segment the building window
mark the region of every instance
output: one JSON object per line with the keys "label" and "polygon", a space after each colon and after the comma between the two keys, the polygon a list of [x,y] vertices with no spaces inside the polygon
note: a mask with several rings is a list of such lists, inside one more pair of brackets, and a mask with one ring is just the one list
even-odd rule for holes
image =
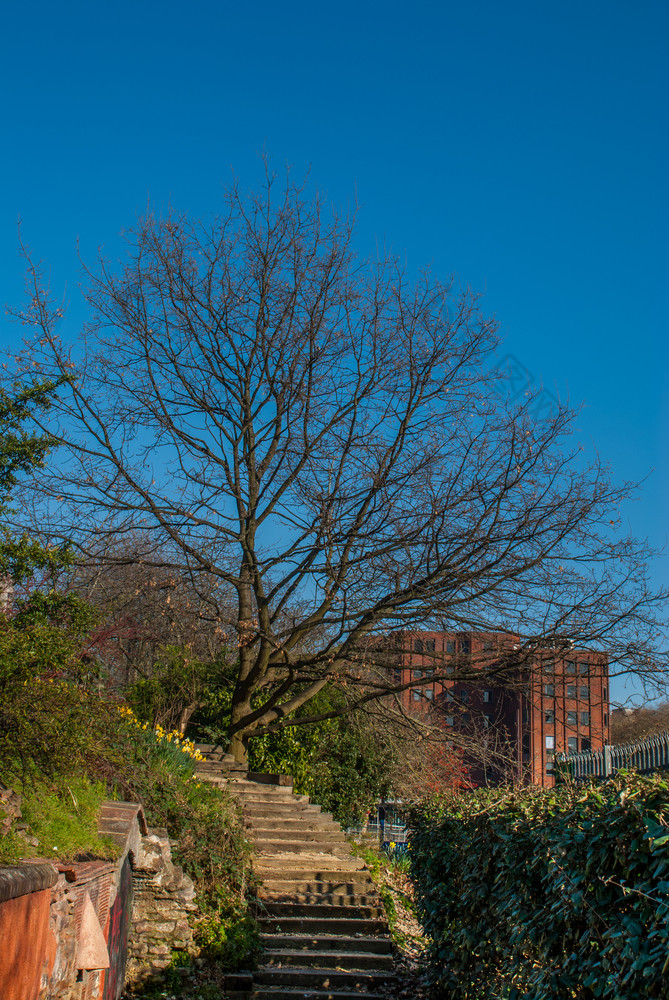
{"label": "building window", "polygon": [[460,651],[464,654],[469,654],[471,649],[471,644],[469,639],[462,639],[460,645]]}
{"label": "building window", "polygon": [[589,697],[589,688],[586,686],[581,686],[579,690],[579,696],[581,701],[587,701]]}
{"label": "building window", "polygon": [[445,697],[448,702],[452,702],[454,700],[452,691],[450,689],[446,689],[444,693]]}
{"label": "building window", "polygon": [[435,639],[427,639],[424,644],[425,652],[430,653],[435,653]]}
{"label": "building window", "polygon": [[428,700],[433,700],[433,697],[434,693],[433,688],[426,688],[424,692],[425,698]]}
{"label": "building window", "polygon": [[413,677],[414,679],[418,679],[422,678],[423,674],[424,673],[420,670],[413,670]]}
{"label": "building window", "polygon": [[566,661],[566,674],[576,674],[576,663],[573,661]]}
{"label": "building window", "polygon": [[417,638],[414,643],[414,651],[419,654],[423,654],[423,640]]}
{"label": "building window", "polygon": [[448,715],[444,718],[446,718],[446,723],[449,727],[454,725],[454,719],[453,715]]}
{"label": "building window", "polygon": [[488,690],[484,690],[483,693],[483,702],[487,704],[491,703],[492,701],[492,691]]}
{"label": "building window", "polygon": [[554,684],[545,684],[544,687],[544,695],[548,697],[554,697]]}
{"label": "building window", "polygon": [[569,699],[576,699],[576,685],[567,685],[566,692],[566,697]]}
{"label": "building window", "polygon": [[462,716],[462,720],[464,724],[468,724],[470,721],[470,714],[469,712],[465,712]]}
{"label": "building window", "polygon": [[456,653],[455,652],[455,641],[449,640],[446,643],[446,652],[452,654]]}
{"label": "building window", "polygon": [[493,650],[493,644],[492,640],[485,640],[483,646],[483,651],[486,652],[492,652]]}
{"label": "building window", "polygon": [[462,703],[467,704],[469,700],[469,693],[466,689],[462,689],[460,692],[460,698]]}
{"label": "building window", "polygon": [[546,661],[543,666],[543,669],[546,674],[554,674],[554,661]]}
{"label": "building window", "polygon": [[582,711],[580,714],[581,725],[588,726],[590,723],[590,715],[589,711]]}
{"label": "building window", "polygon": [[574,752],[578,750],[578,741],[576,737],[568,737],[567,744],[569,752]]}
{"label": "building window", "polygon": [[550,774],[551,773],[553,773],[554,769],[554,762],[552,761],[547,761],[546,766],[546,772]]}
{"label": "building window", "polygon": [[607,713],[604,713],[604,724],[605,726],[608,725],[608,717]]}
{"label": "building window", "polygon": [[589,674],[590,666],[588,662],[582,661],[579,664],[579,673],[583,676],[588,676]]}
{"label": "building window", "polygon": [[555,715],[553,711],[547,711],[545,714],[545,720],[546,724],[555,725]]}
{"label": "building window", "polygon": [[574,711],[568,711],[567,714],[567,721],[566,719],[568,725],[577,725],[577,713]]}
{"label": "building window", "polygon": [[547,750],[554,750],[555,746],[555,737],[551,735],[547,735],[545,738],[545,746]]}
{"label": "building window", "polygon": [[432,677],[434,674],[434,668],[427,668],[424,672],[425,677]]}
{"label": "building window", "polygon": [[607,688],[605,685],[603,688],[603,699],[606,700],[607,700]]}
{"label": "building window", "polygon": [[491,724],[492,718],[489,714],[485,713],[483,715],[483,725],[485,729],[489,728]]}
{"label": "building window", "polygon": [[421,695],[419,690],[414,689],[412,693],[413,697],[413,701],[417,702],[420,701]]}
{"label": "building window", "polygon": [[584,738],[581,741],[581,751],[586,752],[591,750],[591,743],[590,739]]}

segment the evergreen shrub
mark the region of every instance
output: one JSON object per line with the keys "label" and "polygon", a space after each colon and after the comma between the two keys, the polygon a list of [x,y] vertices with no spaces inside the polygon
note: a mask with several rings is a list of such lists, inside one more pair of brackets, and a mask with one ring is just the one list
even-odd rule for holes
{"label": "evergreen shrub", "polygon": [[669,783],[666,776],[621,773],[605,784],[505,791],[483,791],[429,801],[414,809],[410,851],[418,914],[428,936],[431,976],[440,996],[454,1000],[539,1000],[549,997],[588,1000],[633,1000],[669,997]]}

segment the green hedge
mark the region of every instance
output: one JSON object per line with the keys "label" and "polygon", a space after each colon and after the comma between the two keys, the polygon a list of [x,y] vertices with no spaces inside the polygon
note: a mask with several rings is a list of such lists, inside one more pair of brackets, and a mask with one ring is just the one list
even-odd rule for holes
{"label": "green hedge", "polygon": [[665,776],[620,775],[603,785],[500,792],[483,791],[426,803],[415,810],[410,848],[418,911],[428,937],[431,975],[440,996],[455,1000],[544,1000],[550,998],[625,1000],[669,997],[669,784]]}

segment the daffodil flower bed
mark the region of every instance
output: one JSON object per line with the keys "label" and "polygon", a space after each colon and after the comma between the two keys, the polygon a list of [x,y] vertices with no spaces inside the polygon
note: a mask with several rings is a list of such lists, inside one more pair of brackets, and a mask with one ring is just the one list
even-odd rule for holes
{"label": "daffodil flower bed", "polygon": [[139,720],[130,707],[121,704],[118,709],[123,719],[141,733],[146,741],[154,744],[157,749],[173,763],[192,774],[195,762],[205,760],[197,749],[193,741],[186,737],[177,730],[166,731],[160,724],[152,727],[147,723]]}

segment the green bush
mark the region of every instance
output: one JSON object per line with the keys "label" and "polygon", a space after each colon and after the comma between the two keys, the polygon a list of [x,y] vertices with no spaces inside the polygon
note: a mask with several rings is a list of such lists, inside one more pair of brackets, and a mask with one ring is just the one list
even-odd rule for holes
{"label": "green bush", "polygon": [[448,1000],[543,1000],[548,997],[588,1000],[636,1000],[669,996],[669,784],[664,776],[619,775],[604,785],[552,789],[478,793],[428,802],[414,811],[410,847],[418,913],[430,941],[429,958],[433,981]]}

